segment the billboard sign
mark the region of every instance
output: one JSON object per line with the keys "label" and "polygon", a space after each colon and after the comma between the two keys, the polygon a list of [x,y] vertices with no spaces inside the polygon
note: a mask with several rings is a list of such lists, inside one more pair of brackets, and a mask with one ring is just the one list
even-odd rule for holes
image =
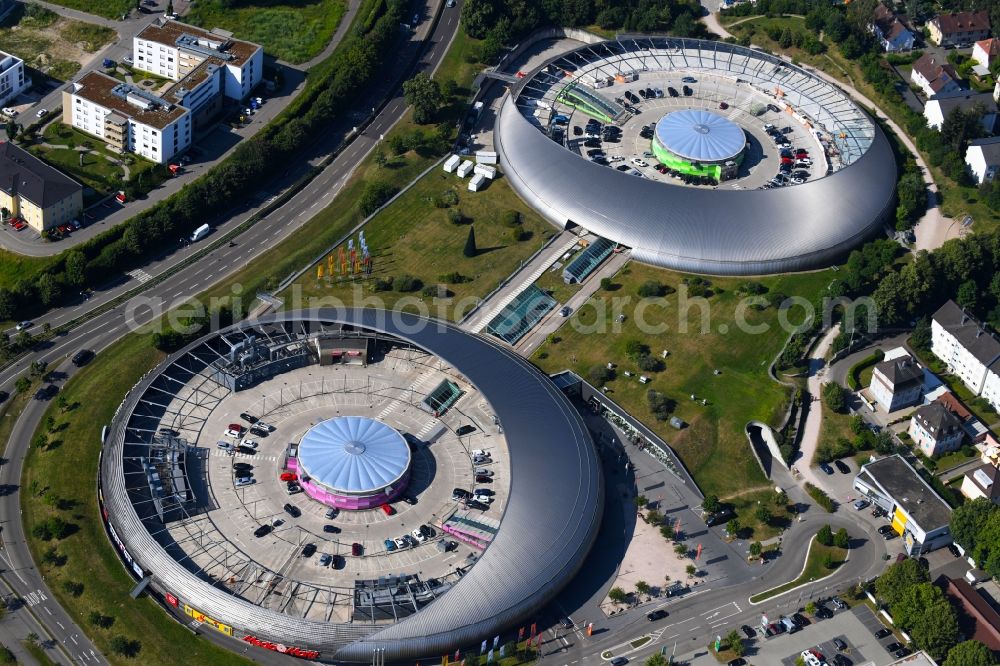
{"label": "billboard sign", "polygon": [[184,611],[187,615],[199,622],[210,626],[214,628],[218,631],[229,636],[233,636],[234,632],[232,627],[216,620],[185,604]]}
{"label": "billboard sign", "polygon": [[133,559],[113,528],[112,524],[108,520],[107,526],[110,536],[123,557],[128,564],[131,570],[137,578],[141,579],[145,577],[145,573],[136,560]]}
{"label": "billboard sign", "polygon": [[176,609],[179,605],[179,599],[174,595],[170,593],[166,593],[165,598],[166,602]]}
{"label": "billboard sign", "polygon": [[242,640],[250,644],[261,648],[296,657],[310,660],[317,659],[320,655],[320,651],[308,650],[292,646],[287,646],[280,643],[275,643],[263,640],[251,635],[245,635]]}

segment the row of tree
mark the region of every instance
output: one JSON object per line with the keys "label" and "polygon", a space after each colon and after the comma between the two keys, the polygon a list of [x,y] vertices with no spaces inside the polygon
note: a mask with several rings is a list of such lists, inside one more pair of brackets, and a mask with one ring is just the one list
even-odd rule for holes
{"label": "row of tree", "polygon": [[485,62],[492,63],[502,52],[504,47],[515,43],[535,29],[551,25],[569,27],[597,24],[603,29],[647,33],[668,33],[678,36],[702,36],[705,30],[698,20],[701,5],[694,0],[542,0],[538,2],[526,2],[522,0],[467,0],[463,5],[461,17],[463,27],[470,37],[484,40],[481,55]]}
{"label": "row of tree", "polygon": [[954,540],[964,548],[982,570],[994,577],[1000,578],[1000,508],[987,499],[981,498],[965,503],[952,512],[950,527]]}
{"label": "row of tree", "polygon": [[314,144],[315,138],[348,109],[355,98],[366,91],[382,74],[383,66],[392,61],[396,50],[391,47],[400,38],[398,29],[406,3],[401,0],[385,0],[378,15],[347,37],[332,57],[312,70],[305,90],[284,112],[255,136],[241,143],[230,156],[178,193],[62,256],[53,266],[33,280],[22,280],[9,289],[0,289],[0,320],[22,319],[63,302],[66,295],[86,286],[99,284],[161,252],[202,224],[216,220],[260,191],[262,185],[282,173],[275,165],[290,163],[296,153]]}

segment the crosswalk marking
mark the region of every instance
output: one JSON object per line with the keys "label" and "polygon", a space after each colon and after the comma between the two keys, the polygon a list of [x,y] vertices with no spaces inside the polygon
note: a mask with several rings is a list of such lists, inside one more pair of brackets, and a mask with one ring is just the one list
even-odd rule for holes
{"label": "crosswalk marking", "polygon": [[141,284],[142,284],[150,280],[153,277],[145,271],[141,269],[136,269],[126,272],[128,276],[136,280]]}

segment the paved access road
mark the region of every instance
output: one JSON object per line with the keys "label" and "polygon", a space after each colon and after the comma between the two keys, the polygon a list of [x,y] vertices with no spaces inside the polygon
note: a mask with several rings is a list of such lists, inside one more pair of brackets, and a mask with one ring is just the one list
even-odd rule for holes
{"label": "paved access road", "polygon": [[[129,333],[131,321],[145,324],[173,305],[195,295],[233,273],[253,264],[256,258],[304,224],[333,200],[357,165],[404,114],[407,107],[392,76],[373,89],[355,107],[360,111],[348,116],[318,139],[311,156],[290,167],[281,181],[233,214],[215,233],[237,226],[279,192],[332,152],[352,126],[359,125],[387,94],[391,96],[365,131],[296,196],[238,237],[233,247],[222,246],[188,267],[143,292],[142,301],[153,307],[137,306],[138,301],[120,305],[39,347],[15,365],[0,371],[0,389],[12,392],[15,379],[35,360],[45,361],[72,376],[73,367],[64,360],[83,347],[99,352]],[[104,663],[78,627],[52,599],[52,594],[32,564],[20,518],[20,468],[29,442],[46,405],[32,400],[17,422],[6,451],[7,464],[0,468],[0,479],[11,491],[0,496],[0,517],[3,527],[3,580],[14,589],[16,595],[34,604],[30,609],[60,643],[68,641],[75,663]],[[458,28],[459,6],[444,9],[444,3],[429,0],[423,16],[432,17],[439,11],[443,12],[441,21],[426,20],[394,62],[397,76],[408,75],[412,56],[421,53],[417,69],[432,72],[440,62]],[[190,257],[199,248],[197,244],[177,250],[133,273],[133,278],[100,292],[87,301],[49,313],[35,322],[36,329],[47,323],[55,327],[105,303]],[[249,648],[258,663],[287,663],[287,657],[256,648]],[[203,635],[232,649],[232,641],[210,630]],[[49,651],[50,656],[60,662],[68,661],[62,656]],[[244,295],[248,303],[253,294]]]}

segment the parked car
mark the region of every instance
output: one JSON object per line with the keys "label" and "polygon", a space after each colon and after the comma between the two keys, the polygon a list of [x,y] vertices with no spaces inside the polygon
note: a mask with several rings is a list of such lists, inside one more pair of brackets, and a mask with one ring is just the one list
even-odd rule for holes
{"label": "parked car", "polygon": [[36,113],[36,118],[41,118],[45,116],[48,112],[48,110],[44,108],[40,108]]}
{"label": "parked car", "polygon": [[611,666],[624,666],[629,662],[628,658],[624,657],[616,657],[610,661]]}
{"label": "parked car", "polygon": [[405,503],[409,505],[417,505],[417,499],[410,495],[403,495],[400,499]]}
{"label": "parked car", "polygon": [[302,550],[302,557],[311,557],[315,553],[317,548],[314,544],[310,543],[304,546]]}
{"label": "parked car", "polygon": [[898,642],[894,642],[886,646],[886,650],[891,653],[903,648],[902,644]]}
{"label": "parked car", "polygon": [[869,506],[869,502],[865,500],[859,499],[853,503],[854,508],[859,511]]}
{"label": "parked car", "polygon": [[270,524],[265,524],[258,527],[254,532],[254,537],[260,538],[267,535],[274,529]]}
{"label": "parked car", "polygon": [[686,76],[682,78],[682,82],[687,83],[696,83],[697,81],[694,77],[690,76]]}
{"label": "parked car", "polygon": [[419,543],[425,542],[427,537],[422,534],[419,528],[418,529],[414,529],[411,533],[414,539]]}
{"label": "parked car", "polygon": [[727,663],[727,666],[746,666],[747,663],[746,660],[741,657],[738,657],[731,660]]}
{"label": "parked car", "polygon": [[768,104],[767,107],[768,110],[775,113],[779,113],[780,112],[780,108],[773,104]]}
{"label": "parked car", "polygon": [[477,474],[474,478],[476,483],[493,483],[493,478],[489,476]]}
{"label": "parked car", "polygon": [[806,626],[810,624],[809,620],[803,615],[800,613],[794,613],[791,618],[792,620],[797,626],[802,627]]}
{"label": "parked car", "polygon": [[833,616],[832,612],[827,608],[821,605],[817,605],[817,609],[815,613],[815,617],[821,619],[828,619]]}
{"label": "parked car", "polygon": [[395,514],[395,509],[391,505],[387,503],[380,504],[380,508],[386,516],[390,516]]}
{"label": "parked car", "polygon": [[259,420],[259,418],[250,414],[246,412],[240,413],[240,418],[252,424],[256,424]]}
{"label": "parked car", "polygon": [[286,513],[295,518],[301,517],[301,510],[296,506],[289,503],[286,503],[283,508]]}
{"label": "parked car", "polygon": [[18,323],[15,328],[19,332],[25,330],[33,326],[33,322],[29,321],[30,320],[26,320]]}
{"label": "parked car", "polygon": [[352,545],[352,556],[361,556],[363,553],[363,547],[361,543],[354,542]]}
{"label": "parked car", "polygon": [[956,558],[961,557],[961,555],[957,547],[953,544],[948,544],[947,548],[950,553]]}
{"label": "parked car", "polygon": [[679,95],[676,89],[668,86],[667,90],[670,97],[678,97]]}
{"label": "parked car", "polygon": [[833,658],[833,662],[834,666],[853,666],[853,661],[844,655],[842,654],[836,654]]}
{"label": "parked car", "polygon": [[829,475],[832,475],[834,472],[832,468],[830,465],[824,462],[825,463],[820,463],[819,468],[824,472]]}
{"label": "parked car", "polygon": [[332,533],[334,534],[342,532],[340,528],[334,525],[330,524],[325,524],[323,528],[324,533]]}
{"label": "parked car", "polygon": [[250,477],[239,477],[235,479],[234,487],[238,488],[247,486],[252,485],[257,481]]}
{"label": "parked car", "polygon": [[332,559],[330,555],[326,553],[322,553],[319,559],[319,566],[325,566],[329,565]]}
{"label": "parked car", "polygon": [[254,426],[249,429],[250,433],[258,437],[268,437],[269,431],[265,429],[258,426]]}
{"label": "parked car", "polygon": [[325,513],[325,518],[328,520],[332,520],[337,516],[338,510],[333,507],[329,507]]}
{"label": "parked car", "polygon": [[692,89],[689,86],[685,85],[682,88],[683,95],[686,96],[691,96],[693,93]]}
{"label": "parked car", "polygon": [[756,632],[753,628],[748,625],[742,625],[740,629],[744,634],[748,640],[753,640],[756,636]]}
{"label": "parked car", "polygon": [[395,551],[397,548],[396,544],[393,539],[386,538],[383,543],[387,551]]}
{"label": "parked car", "polygon": [[834,638],[832,641],[837,650],[842,652],[848,649],[846,642],[839,638]]}
{"label": "parked car", "polygon": [[241,437],[241,433],[232,429],[228,429],[224,431],[224,436],[237,439]]}
{"label": "parked car", "polygon": [[402,549],[406,548],[409,544],[408,540],[404,537],[398,537],[394,539],[395,546],[396,544],[397,549]]}

